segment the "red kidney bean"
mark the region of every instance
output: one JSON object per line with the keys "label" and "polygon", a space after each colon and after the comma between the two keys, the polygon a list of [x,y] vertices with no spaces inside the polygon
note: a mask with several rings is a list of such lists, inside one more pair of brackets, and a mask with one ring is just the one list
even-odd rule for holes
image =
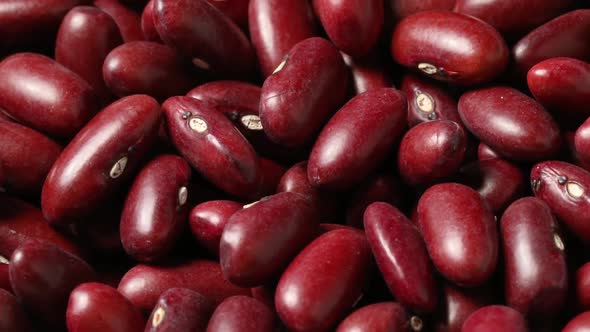
{"label": "red kidney bean", "polygon": [[108,106],[90,121],[66,147],[53,166],[44,184],[41,203],[44,216],[51,224],[79,222],[78,218],[89,215],[98,208],[129,179],[134,175],[140,163],[145,157],[156,138],[161,116],[160,107],[154,99],[145,95],[135,95],[120,99]]}
{"label": "red kidney bean", "polygon": [[129,270],[123,277],[118,287],[119,291],[137,307],[144,312],[151,312],[161,294],[167,290],[174,287],[187,288],[200,293],[216,305],[227,297],[235,295],[251,295],[250,290],[246,288],[241,288],[230,283],[224,279],[220,265],[216,262],[204,260],[193,260],[193,261],[177,264],[169,264],[160,266],[138,265]]}
{"label": "red kidney bean", "polygon": [[231,216],[237,211],[242,209],[242,204],[233,201],[225,200],[216,200],[202,203],[194,207],[191,211],[189,217],[189,223],[191,231],[198,243],[206,248],[210,252],[216,255],[219,255],[219,245],[224,227]]}
{"label": "red kidney bean", "polygon": [[145,40],[150,41],[163,43],[156,29],[153,16],[153,12],[154,4],[155,0],[150,0],[145,6],[141,16],[141,26]]}
{"label": "red kidney bean", "polygon": [[482,288],[461,289],[449,283],[445,283],[443,290],[442,310],[438,311],[438,317],[436,317],[435,332],[460,332],[464,322],[468,317],[472,313],[484,306],[491,303],[487,293],[488,289]]}
{"label": "red kidney bean", "polygon": [[261,285],[270,281],[284,270],[289,263],[316,235],[318,222],[316,210],[312,203],[304,196],[289,192],[283,192],[265,198],[233,214],[226,223],[221,237],[219,253],[222,270],[226,279],[235,284],[245,287],[252,287]]}
{"label": "red kidney bean", "polygon": [[590,162],[590,120],[586,119],[575,132],[574,141],[574,152],[576,158],[581,162],[587,163]]}
{"label": "red kidney bean", "polygon": [[250,144],[233,125],[229,119],[215,109],[212,104],[188,97],[171,97],[162,105],[165,113],[170,137],[174,145],[187,161],[205,177],[222,190],[234,195],[248,198],[257,196],[261,177],[258,157]]}
{"label": "red kidney bean", "polygon": [[569,321],[565,327],[563,328],[562,332],[581,332],[590,329],[590,312],[587,311],[580,314],[579,314]]}
{"label": "red kidney bean", "polygon": [[459,100],[458,109],[463,122],[470,131],[484,143],[500,154],[508,158],[521,161],[534,161],[549,158],[559,150],[561,142],[559,128],[550,115],[536,101],[515,89],[508,87],[499,87],[484,88],[464,93]]}
{"label": "red kidney bean", "polygon": [[2,172],[4,180],[1,183],[2,187],[8,191],[29,196],[37,196],[40,192],[46,177],[51,167],[61,152],[62,147],[49,138],[40,133],[26,127],[13,122],[4,121],[0,121],[0,162],[2,165]]}
{"label": "red kidney bean", "polygon": [[410,318],[405,308],[399,304],[394,302],[382,302],[365,306],[357,310],[352,313],[338,325],[336,332],[344,332],[367,331],[377,332],[398,331],[402,332],[407,331],[421,331],[423,323],[422,320],[415,315]]}
{"label": "red kidney bean", "polygon": [[0,289],[3,289],[9,292],[12,292],[12,288],[10,284],[9,273],[9,262],[5,257],[1,256],[0,257]]}
{"label": "red kidney bean", "polygon": [[491,159],[500,158],[498,154],[488,146],[483,143],[480,142],[477,150],[478,160],[484,160]]}
{"label": "red kidney bean", "polygon": [[215,0],[206,0],[215,7],[239,26],[246,31],[248,30],[248,14],[249,0],[221,0],[223,1]]}
{"label": "red kidney bean", "polygon": [[55,327],[65,326],[65,313],[70,292],[78,285],[96,278],[95,272],[88,264],[79,258],[58,248],[47,242],[29,241],[16,248],[10,259],[9,275],[13,291],[19,301],[37,318]]}
{"label": "red kidney bean", "polygon": [[93,282],[88,282],[78,286],[71,292],[66,313],[66,317],[68,332],[102,331],[117,332],[142,332],[145,325],[145,320],[140,311],[136,308],[114,288],[104,284]]}
{"label": "red kidney bean", "polygon": [[[426,12],[421,12],[405,18],[396,27],[392,38],[391,53],[395,61],[404,66],[416,69],[425,75],[435,79],[461,85],[474,85],[490,81],[502,72],[508,63],[509,53],[506,44],[500,35],[495,29],[484,22],[472,17],[447,11],[434,10]],[[449,45],[450,40],[455,41]]]}
{"label": "red kidney bean", "polygon": [[363,233],[357,230],[345,229],[337,229],[323,234],[307,246],[291,263],[280,279],[275,294],[275,304],[277,312],[284,323],[291,331],[326,331],[333,327],[360,298],[369,279],[369,272],[372,267],[370,248]]}
{"label": "red kidney bean", "polygon": [[588,195],[588,191],[590,187],[590,173],[579,167],[565,162],[557,161],[546,161],[537,164],[532,168],[530,176],[532,189],[535,196],[545,201],[558,218],[578,237],[586,241],[590,240],[590,199]]}
{"label": "red kidney bean", "polygon": [[113,98],[104,81],[102,71],[103,63],[109,52],[123,42],[119,29],[112,17],[98,8],[86,6],[81,6],[73,9],[66,15],[62,22],[57,35],[55,50],[55,57],[56,61],[78,74],[90,84],[104,102]]}
{"label": "red kidney bean", "polygon": [[354,93],[357,95],[370,90],[375,90],[381,88],[389,88],[394,87],[391,76],[388,72],[388,64],[380,52],[374,51],[366,56],[354,59],[350,56],[341,52],[345,63],[351,70],[354,88]]}
{"label": "red kidney bean", "polygon": [[249,9],[249,30],[252,42],[258,58],[260,69],[264,77],[271,75],[292,47],[299,42],[316,35],[316,25],[313,11],[308,1],[290,0],[250,0]]}
{"label": "red kidney bean", "polygon": [[242,296],[234,296],[226,299],[216,308],[211,318],[207,327],[207,332],[231,332],[248,331],[271,332],[276,331],[275,316],[273,312],[265,305],[257,300],[250,297]]}
{"label": "red kidney bean", "polygon": [[30,320],[14,296],[4,289],[0,289],[0,307],[3,310],[0,310],[0,331],[26,332],[33,331]]}
{"label": "red kidney bean", "polygon": [[186,96],[208,102],[213,102],[229,108],[246,109],[254,114],[258,114],[258,109],[260,102],[261,88],[253,84],[239,81],[220,80],[206,83],[198,86],[188,92]]}
{"label": "red kidney bean", "polygon": [[304,40],[296,44],[289,52],[273,74],[266,79],[262,88],[261,101],[259,110],[264,130],[271,140],[288,147],[299,147],[309,143],[329,118],[338,108],[345,99],[348,76],[347,69],[340,54],[332,44],[323,38],[313,37]]}
{"label": "red kidney bean", "polygon": [[309,181],[312,186],[329,189],[344,189],[349,188],[358,183],[378,166],[392,148],[396,140],[401,136],[406,125],[407,104],[404,95],[397,90],[389,88],[384,88],[366,92],[353,98],[338,111],[325,126],[316,141],[309,158],[307,170]]}
{"label": "red kidney bean", "polygon": [[197,65],[204,69],[209,69],[221,76],[245,77],[251,73],[254,65],[254,53],[248,39],[238,26],[205,0],[155,0],[153,16],[156,28],[162,40],[167,44],[193,58],[198,58]]}
{"label": "red kidney bean", "polygon": [[581,9],[566,13],[540,26],[533,30],[514,45],[512,49],[512,55],[515,65],[515,69],[524,76],[530,68],[542,61],[550,58],[559,57],[570,57],[585,61],[590,61],[590,45],[587,41],[587,37],[590,33],[590,9]]}
{"label": "red kidney bean", "polygon": [[186,288],[171,288],[164,292],[160,297],[148,320],[144,332],[166,332],[189,331],[205,331],[210,317],[213,312],[213,303],[199,293]]}
{"label": "red kidney bean", "polygon": [[576,272],[576,282],[575,287],[577,302],[582,310],[586,310],[590,309],[590,263],[586,263],[579,268]]}
{"label": "red kidney bean", "polygon": [[94,5],[110,15],[115,21],[118,26],[124,41],[125,42],[144,40],[143,33],[141,29],[141,18],[136,12],[122,5],[116,0],[94,0]]}
{"label": "red kidney bean", "polygon": [[498,331],[513,332],[525,332],[529,331],[525,317],[517,311],[509,307],[500,305],[491,305],[479,309],[470,315],[464,323],[461,332],[494,332]]}
{"label": "red kidney bean", "polygon": [[386,203],[377,202],[368,206],[364,214],[364,223],[367,239],[379,268],[390,290],[397,300],[408,309],[420,312],[433,312],[437,305],[437,292],[432,265],[422,237],[416,226],[397,209]]}
{"label": "red kidney bean", "polygon": [[399,20],[400,19],[411,15],[419,12],[438,9],[441,10],[452,10],[456,0],[389,0],[394,17]]}
{"label": "red kidney bean", "polygon": [[480,285],[488,279],[495,270],[498,253],[498,240],[496,228],[496,223],[492,214],[488,209],[486,204],[477,192],[466,186],[455,183],[445,183],[432,186],[424,192],[418,203],[417,212],[418,222],[430,256],[439,272],[446,278],[460,285],[469,286],[475,286]]}
{"label": "red kidney bean", "polygon": [[54,136],[71,137],[98,111],[98,99],[92,87],[79,76],[48,57],[32,53],[18,53],[5,58],[0,64],[0,106],[13,118],[27,126]]}

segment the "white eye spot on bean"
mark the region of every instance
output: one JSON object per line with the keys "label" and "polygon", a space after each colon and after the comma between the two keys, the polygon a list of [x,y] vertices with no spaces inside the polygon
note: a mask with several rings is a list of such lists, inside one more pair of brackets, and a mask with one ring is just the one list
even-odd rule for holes
{"label": "white eye spot on bean", "polygon": [[273,72],[272,74],[275,74],[282,70],[285,65],[287,61],[287,58],[285,58],[276,68]]}
{"label": "white eye spot on bean", "polygon": [[427,74],[430,75],[436,74],[438,71],[438,69],[434,66],[432,64],[426,63],[421,63],[419,64],[418,65],[418,69]]}
{"label": "white eye spot on bean", "polygon": [[260,117],[256,115],[246,115],[241,118],[241,120],[242,124],[247,128],[251,130],[257,130],[255,131],[263,130],[263,129]]}
{"label": "white eye spot on bean", "polygon": [[257,201],[250,203],[243,206],[243,209],[246,209],[253,206],[259,202],[260,201]]}
{"label": "white eye spot on bean", "polygon": [[566,186],[566,190],[570,196],[574,198],[578,198],[582,197],[585,193],[585,191],[583,187],[579,184],[575,182],[567,182]]}
{"label": "white eye spot on bean", "polygon": [[193,58],[192,61],[195,66],[199,68],[205,70],[209,70],[210,68],[210,64],[205,61],[201,59],[197,58]]}
{"label": "white eye spot on bean", "polygon": [[159,326],[162,322],[164,320],[165,314],[165,310],[161,307],[159,307],[154,313],[154,315],[152,321],[152,326],[155,327]]}
{"label": "white eye spot on bean", "polygon": [[419,92],[416,96],[415,98],[416,104],[421,111],[424,112],[429,113],[434,111],[434,101],[431,96],[425,93]]}
{"label": "white eye spot on bean", "polygon": [[9,264],[9,260],[3,256],[0,255],[0,264]]}
{"label": "white eye spot on bean", "polygon": [[128,161],[128,157],[124,156],[115,163],[112,167],[109,173],[109,176],[114,179],[120,177],[123,173],[127,165]]}
{"label": "white eye spot on bean", "polygon": [[198,118],[194,117],[196,118],[191,118],[189,121],[189,127],[194,131],[201,133],[205,132],[208,128],[207,123],[202,119]]}
{"label": "white eye spot on bean", "polygon": [[563,251],[565,248],[565,246],[559,234],[555,233],[553,235],[553,240],[556,247],[561,251]]}
{"label": "white eye spot on bean", "polygon": [[410,319],[410,324],[413,331],[421,331],[423,327],[423,322],[421,318],[417,316],[412,316]]}
{"label": "white eye spot on bean", "polygon": [[183,186],[179,188],[178,195],[178,202],[179,206],[183,206],[187,201],[188,195],[188,191],[186,187],[184,186]]}

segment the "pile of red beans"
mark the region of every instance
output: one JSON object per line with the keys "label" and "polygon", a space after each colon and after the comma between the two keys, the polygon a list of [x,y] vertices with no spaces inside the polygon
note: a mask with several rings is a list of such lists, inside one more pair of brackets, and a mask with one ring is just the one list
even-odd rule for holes
{"label": "pile of red beans", "polygon": [[360,332],[422,331],[457,332],[590,331],[590,2],[583,0],[1,0],[0,15],[0,331],[139,332],[234,332],[315,331]]}

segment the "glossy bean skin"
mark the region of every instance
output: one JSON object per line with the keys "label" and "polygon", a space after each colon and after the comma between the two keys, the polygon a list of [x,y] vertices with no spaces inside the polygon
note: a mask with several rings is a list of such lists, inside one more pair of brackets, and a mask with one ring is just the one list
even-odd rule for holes
{"label": "glossy bean skin", "polygon": [[555,219],[550,209],[542,200],[532,197],[526,197],[518,200],[511,204],[502,216],[500,223],[505,265],[505,291],[507,304],[525,315],[534,319],[538,319],[560,310],[565,303],[568,285],[567,268],[565,259],[564,244]]}
{"label": "glossy bean skin", "polygon": [[460,332],[464,322],[471,314],[480,308],[492,303],[487,293],[486,289],[482,288],[463,289],[446,282],[443,288],[442,297],[442,310],[438,311],[438,316],[436,317],[435,332]]}
{"label": "glossy bean skin", "polygon": [[161,119],[161,111],[157,102],[151,97],[144,95],[133,95],[119,100],[106,107],[86,125],[66,147],[51,169],[43,186],[41,202],[44,217],[52,224],[79,222],[78,218],[89,215],[103,203],[134,175],[141,161],[147,154],[156,138]]}
{"label": "glossy bean skin", "polygon": [[241,288],[230,283],[224,279],[220,265],[214,261],[200,260],[196,260],[182,263],[157,266],[143,265],[138,265],[130,269],[123,277],[118,287],[119,291],[137,307],[145,313],[151,312],[162,293],[171,288],[187,288],[197,292],[204,296],[216,305],[227,297],[235,295],[251,295],[250,290],[246,288]]}
{"label": "glossy bean skin", "polygon": [[427,81],[414,75],[406,75],[403,79],[401,89],[406,95],[408,99],[408,124],[410,128],[421,123],[436,120],[451,120],[463,126],[463,124],[457,110],[457,102],[441,87]]}
{"label": "glossy bean skin", "polygon": [[369,305],[356,310],[343,320],[337,327],[336,332],[372,331],[377,332],[398,331],[402,332],[407,331],[413,331],[410,329],[409,316],[405,308],[399,304],[394,302],[382,302]]}
{"label": "glossy bean skin", "polygon": [[291,263],[280,279],[275,292],[275,305],[278,315],[288,328],[293,331],[326,331],[333,327],[346,313],[363,293],[363,289],[368,281],[368,272],[371,268],[371,255],[369,246],[363,233],[359,231],[350,229],[337,229],[328,232],[317,238],[304,249]]}
{"label": "glossy bean skin", "polygon": [[219,253],[222,270],[226,279],[235,284],[245,287],[253,287],[267,283],[282,272],[289,263],[317,234],[318,219],[315,207],[303,196],[290,192],[282,192],[262,199],[252,205],[238,211],[231,216],[225,226],[221,237]]}
{"label": "glossy bean skin", "polygon": [[432,312],[436,307],[438,300],[433,268],[420,232],[415,225],[396,208],[386,203],[377,202],[368,206],[364,214],[364,223],[366,236],[378,266],[390,290],[397,300],[407,308],[419,312]]}
{"label": "glossy bean skin", "polygon": [[561,143],[561,138],[558,125],[544,108],[533,99],[513,88],[497,86],[499,87],[484,88],[464,93],[459,100],[458,107],[459,113],[466,127],[479,139],[499,154],[510,159],[521,161],[533,161],[550,158],[559,150]]}
{"label": "glossy bean skin", "polygon": [[479,309],[470,315],[464,323],[461,332],[492,332],[496,331],[517,332],[529,332],[525,318],[517,311],[509,307],[500,305],[491,305]]}
{"label": "glossy bean skin", "polygon": [[562,332],[579,332],[584,331],[590,329],[590,312],[586,310],[586,312],[581,313],[570,320],[567,324],[563,329]]}
{"label": "glossy bean skin", "polygon": [[260,69],[264,78],[270,76],[293,46],[303,40],[312,37],[316,35],[316,24],[312,7],[308,1],[286,0],[250,0],[248,13],[249,19],[249,29],[252,43],[257,55]]}
{"label": "glossy bean skin", "polygon": [[501,157],[491,148],[483,143],[480,142],[478,146],[477,152],[478,160],[483,160],[499,158]]}
{"label": "glossy bean skin", "polygon": [[251,198],[257,196],[261,177],[258,157],[250,144],[224,115],[216,110],[212,104],[188,97],[171,97],[162,105],[166,117],[169,134],[172,142],[184,158],[205,177],[215,185],[226,192],[241,197]]}
{"label": "glossy bean skin", "polygon": [[141,16],[141,27],[145,40],[149,41],[158,42],[162,42],[160,37],[156,29],[154,21],[153,14],[154,4],[155,0],[150,0],[145,6]]}
{"label": "glossy bean skin", "polygon": [[394,18],[400,19],[422,11],[435,10],[452,10],[456,0],[389,0],[391,4],[391,8],[393,12]]}
{"label": "glossy bean skin", "polygon": [[389,88],[394,87],[391,76],[388,71],[388,63],[382,54],[376,51],[374,51],[361,58],[353,58],[345,53],[341,53],[346,64],[349,67],[352,74],[352,83],[354,87],[354,93],[357,95],[367,91],[383,88]]}
{"label": "glossy bean skin", "polygon": [[36,317],[54,327],[65,326],[65,314],[70,292],[78,285],[97,278],[91,266],[79,258],[48,243],[36,241],[29,241],[16,248],[10,259],[9,274],[12,288],[17,299]]}
{"label": "glossy bean skin", "polygon": [[340,53],[332,44],[323,38],[313,37],[304,40],[298,43],[292,48],[274,73],[267,78],[263,84],[259,111],[264,130],[271,140],[288,147],[299,147],[309,143],[332,114],[340,107],[344,100],[348,81],[348,72]]}
{"label": "glossy bean skin", "polygon": [[156,28],[162,40],[168,45],[193,58],[199,58],[203,69],[210,69],[217,74],[223,77],[243,77],[248,75],[252,72],[254,64],[254,53],[248,39],[238,26],[205,0],[155,0],[153,16]]}
{"label": "glossy bean skin", "polygon": [[124,42],[127,43],[127,42],[144,40],[143,33],[141,29],[141,19],[139,14],[119,3],[119,0],[94,0],[94,5],[111,16],[115,21],[118,26]]}
{"label": "glossy bean skin", "polygon": [[157,157],[145,166],[135,179],[126,199],[125,206],[122,213],[120,226],[121,240],[127,254],[139,261],[148,262],[160,259],[168,254],[186,226],[188,187],[191,175],[190,165],[183,159],[175,155],[162,155]]}
{"label": "glossy bean skin", "polygon": [[215,310],[211,318],[207,327],[207,332],[229,332],[250,331],[271,332],[276,331],[275,316],[273,312],[263,303],[253,298],[244,296],[233,296],[224,300]]}
{"label": "glossy bean skin", "polygon": [[110,15],[95,7],[82,6],[73,8],[64,18],[57,35],[55,50],[55,57],[56,61],[73,71],[89,83],[103,100],[107,101],[113,98],[103,79],[102,69],[104,61],[111,50],[123,43],[122,37],[118,27]]}
{"label": "glossy bean skin", "polygon": [[576,272],[576,295],[577,303],[582,310],[586,310],[590,309],[590,263],[586,263],[579,268]]}
{"label": "glossy bean skin", "polygon": [[357,184],[378,166],[388,152],[392,149],[395,142],[402,134],[406,125],[407,103],[403,94],[397,90],[389,88],[383,88],[366,92],[353,98],[338,111],[323,128],[313,147],[309,158],[307,170],[310,185],[320,188],[334,190],[347,189]]}
{"label": "glossy bean skin", "polygon": [[114,288],[107,285],[95,282],[88,282],[78,286],[71,292],[66,313],[66,319],[68,332],[102,331],[109,332],[140,332],[144,330],[145,320],[140,311]]}
{"label": "glossy bean skin", "polygon": [[[421,12],[405,18],[396,27],[392,38],[391,51],[394,60],[404,66],[416,69],[426,76],[439,80],[461,85],[474,85],[490,81],[504,70],[508,62],[509,53],[506,44],[498,32],[486,23],[475,18],[447,11],[433,10],[434,11]],[[450,47],[446,40],[461,40]]]}
{"label": "glossy bean skin", "polygon": [[469,187],[455,183],[445,183],[435,185],[426,190],[418,202],[417,211],[418,223],[425,241],[430,256],[435,266],[444,277],[462,286],[475,286],[480,285],[488,279],[496,268],[498,253],[498,239],[494,217],[479,194]]}
{"label": "glossy bean skin", "polygon": [[579,159],[579,161],[585,163],[590,162],[590,120],[587,119],[579,126],[575,132],[574,139],[574,152],[576,159]]}
{"label": "glossy bean skin", "polygon": [[250,83],[238,81],[223,80],[206,83],[198,86],[188,92],[186,96],[208,102],[214,102],[229,108],[235,108],[239,109],[244,108],[256,113],[260,103],[261,88],[260,87]]}
{"label": "glossy bean skin", "polygon": [[578,237],[586,241],[590,240],[590,198],[587,193],[590,187],[590,173],[580,167],[561,161],[545,161],[535,165],[532,169],[530,175],[531,185],[535,196],[545,201],[558,218]]}
{"label": "glossy bean skin", "polygon": [[205,331],[210,317],[214,310],[213,303],[199,293],[186,288],[170,288],[161,295],[149,318],[146,326],[144,332],[165,332],[188,331]]}
{"label": "glossy bean skin", "polygon": [[10,332],[8,331],[19,332],[28,332],[33,331],[30,320],[14,296],[4,289],[0,289],[0,331]]}
{"label": "glossy bean skin", "polygon": [[248,16],[249,0],[234,0],[226,1],[210,0],[206,0],[234,22],[245,31],[248,29]]}
{"label": "glossy bean skin", "polygon": [[198,243],[206,248],[210,252],[217,256],[219,253],[219,246],[224,227],[231,216],[236,212],[242,209],[242,204],[233,201],[225,200],[215,200],[201,203],[193,208],[189,215],[189,223],[191,231]]}
{"label": "glossy bean skin", "polygon": [[13,118],[24,125],[51,135],[61,137],[72,137],[99,110],[98,98],[91,86],[78,75],[51,59],[42,55],[31,53],[18,53],[5,58],[0,64],[0,107]]}
{"label": "glossy bean skin", "polygon": [[2,172],[4,179],[0,184],[6,191],[29,196],[39,196],[43,183],[51,167],[61,152],[62,148],[56,142],[42,134],[34,130],[18,124],[14,122],[0,121],[0,164],[2,164]]}

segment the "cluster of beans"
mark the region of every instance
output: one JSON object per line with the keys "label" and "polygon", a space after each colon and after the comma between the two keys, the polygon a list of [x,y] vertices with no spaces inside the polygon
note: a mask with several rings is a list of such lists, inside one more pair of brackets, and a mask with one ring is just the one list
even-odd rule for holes
{"label": "cluster of beans", "polygon": [[457,332],[590,331],[590,4],[583,0],[0,0],[0,332],[53,331],[86,332],[184,331],[232,332],[319,331],[360,332],[422,331]]}

